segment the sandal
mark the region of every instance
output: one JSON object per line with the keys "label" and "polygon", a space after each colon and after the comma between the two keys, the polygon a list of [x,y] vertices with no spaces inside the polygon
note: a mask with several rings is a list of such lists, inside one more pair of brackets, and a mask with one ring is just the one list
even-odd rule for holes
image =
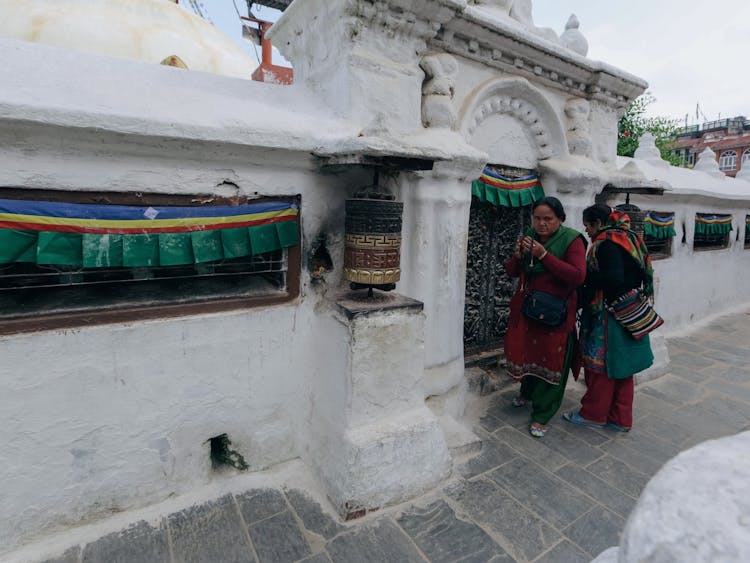
{"label": "sandal", "polygon": [[604,429],[604,424],[598,424],[588,421],[581,416],[579,412],[569,412],[562,415],[563,419],[573,424],[585,426],[590,428],[599,429]]}
{"label": "sandal", "polygon": [[612,422],[608,421],[607,422],[604,427],[614,430],[618,432],[629,432],[631,428],[618,425]]}
{"label": "sandal", "polygon": [[515,407],[521,407],[525,406],[527,402],[522,396],[518,395],[512,399],[511,405]]}
{"label": "sandal", "polygon": [[532,436],[538,438],[544,437],[548,429],[549,428],[538,423],[535,422],[530,425],[529,431]]}

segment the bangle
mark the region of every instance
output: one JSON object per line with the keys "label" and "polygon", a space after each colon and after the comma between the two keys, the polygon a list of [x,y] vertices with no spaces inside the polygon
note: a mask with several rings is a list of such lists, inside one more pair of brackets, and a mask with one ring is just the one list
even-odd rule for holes
{"label": "bangle", "polygon": [[541,260],[545,258],[548,253],[547,249],[545,249],[543,254],[539,257],[539,260]]}

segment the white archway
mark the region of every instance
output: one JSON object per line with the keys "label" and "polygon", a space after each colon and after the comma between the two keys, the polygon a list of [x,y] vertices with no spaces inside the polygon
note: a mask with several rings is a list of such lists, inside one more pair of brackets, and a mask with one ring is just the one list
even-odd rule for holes
{"label": "white archway", "polygon": [[[511,165],[535,164],[540,160],[568,155],[568,148],[564,128],[553,107],[544,95],[525,79],[517,78],[494,79],[479,87],[465,99],[459,115],[462,133],[469,143],[489,153],[491,162],[497,162],[497,157],[492,157],[497,148],[492,143],[501,143],[508,149],[513,149],[510,159],[516,158],[519,162],[502,162]],[[491,133],[487,131],[487,126],[500,118],[505,118],[504,127],[493,128]],[[519,141],[524,141],[526,146],[519,147]],[[515,121],[515,127],[510,125]]]}

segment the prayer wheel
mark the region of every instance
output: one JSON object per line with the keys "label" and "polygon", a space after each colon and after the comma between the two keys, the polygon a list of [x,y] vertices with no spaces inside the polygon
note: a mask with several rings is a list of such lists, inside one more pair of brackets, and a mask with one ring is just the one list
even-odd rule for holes
{"label": "prayer wheel", "polygon": [[382,198],[391,197],[382,194],[381,198],[363,198],[346,200],[344,270],[346,279],[351,282],[353,288],[366,287],[390,290],[395,288],[395,284],[400,278],[400,253],[403,203]]}
{"label": "prayer wheel", "polygon": [[614,207],[616,209],[625,213],[630,217],[631,230],[632,230],[642,237],[644,236],[644,231],[645,213],[639,207],[629,203],[621,204]]}

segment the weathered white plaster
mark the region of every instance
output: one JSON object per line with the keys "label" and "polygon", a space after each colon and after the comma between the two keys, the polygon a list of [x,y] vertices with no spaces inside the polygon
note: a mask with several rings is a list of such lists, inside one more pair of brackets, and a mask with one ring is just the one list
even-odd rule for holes
{"label": "weathered white plaster", "polygon": [[649,481],[627,521],[618,550],[609,549],[596,559],[596,563],[615,561],[622,563],[635,563],[643,561],[657,561],[661,563],[681,563],[687,561],[698,563],[729,562],[744,562],[750,559],[750,431],[737,435],[705,442],[680,454],[669,462]]}
{"label": "weathered white plaster", "polygon": [[[542,93],[523,79],[514,78],[497,80],[481,86],[464,100],[460,114],[463,132],[474,145],[485,149],[492,156],[500,158],[504,157],[499,148],[500,144],[520,145],[519,153],[508,155],[518,161],[525,161],[527,167],[532,167],[539,160],[567,154],[567,148],[561,124],[552,106]],[[496,115],[509,115],[519,124],[516,128],[501,127],[495,128],[492,122],[482,130],[488,117]],[[513,162],[505,162],[501,160],[490,160],[494,162],[522,166]],[[521,133],[527,138],[524,144]],[[492,139],[493,130],[496,138]]]}
{"label": "weathered white plaster", "polygon": [[721,179],[727,176],[720,170],[715,153],[711,148],[707,146],[701,152],[698,156],[698,159],[694,166],[694,170],[703,172],[716,178]]}
{"label": "weathered white plaster", "polygon": [[343,364],[316,383],[311,417],[318,422],[311,438],[310,454],[316,460],[320,478],[325,483],[329,497],[342,516],[391,504],[428,489],[446,477],[450,470],[450,458],[444,436],[437,419],[425,406],[423,386],[423,337],[424,317],[413,301],[390,295],[377,297],[388,307],[395,301],[406,304],[384,310],[372,307],[360,294],[345,295],[339,302],[340,311],[325,323],[327,340],[349,343]]}
{"label": "weathered white plaster", "polygon": [[386,131],[399,132],[412,131],[421,125],[421,100],[420,89],[424,74],[419,67],[419,58],[426,50],[426,41],[434,36],[442,23],[449,19],[462,4],[462,0],[387,0],[376,4],[366,0],[335,2],[327,0],[307,0],[293,3],[269,31],[268,36],[295,69],[295,79],[321,95],[328,104],[353,122],[365,135],[381,135]]}
{"label": "weathered white plaster", "polygon": [[646,132],[639,138],[639,145],[634,154],[634,158],[638,160],[647,162],[651,165],[657,167],[665,168],[669,167],[669,163],[662,159],[660,151],[655,142],[655,138],[652,133]]}
{"label": "weathered white plaster", "polygon": [[569,49],[583,56],[586,56],[588,52],[588,43],[585,37],[580,31],[580,23],[577,17],[573,13],[565,25],[565,30],[560,37],[560,40],[563,45]]}
{"label": "weathered white plaster", "polygon": [[0,442],[4,447],[0,476],[4,484],[0,506],[0,545],[11,548],[18,538],[80,520],[93,518],[182,492],[207,482],[212,472],[207,439],[226,432],[254,471],[297,456],[297,413],[304,405],[303,381],[295,375],[303,372],[302,356],[292,353],[309,316],[292,305],[284,307],[180,319],[0,337],[0,352],[5,360],[2,374],[5,390],[0,406]]}
{"label": "weathered white plaster", "polygon": [[[213,25],[181,8],[176,3],[165,0],[129,0],[125,1],[69,0],[50,2],[43,0],[0,0],[0,36],[45,44],[74,50],[139,60],[157,64],[171,56],[176,56],[191,70],[249,79],[257,63],[229,38]],[[114,60],[111,64],[116,67],[120,61]]]}
{"label": "weathered white plaster", "polygon": [[446,393],[463,379],[463,312],[465,300],[466,252],[471,194],[467,188],[472,178],[478,177],[482,167],[481,161],[469,161],[462,166],[436,165],[434,171],[416,174],[401,187],[401,196],[405,203],[403,223],[404,242],[402,246],[403,261],[411,266],[404,269],[399,287],[403,293],[423,301],[425,314],[429,320],[425,327],[425,375],[424,388],[425,396]]}
{"label": "weathered white plaster", "polygon": [[[529,2],[503,3],[507,16],[458,0],[385,1],[303,0],[293,3],[274,27],[273,39],[295,66],[296,85],[280,87],[0,38],[0,185],[25,188],[228,195],[301,195],[303,273],[298,300],[277,307],[2,337],[0,377],[10,390],[0,398],[0,481],[7,483],[0,504],[0,544],[4,550],[105,513],[143,506],[212,480],[205,440],[225,431],[254,470],[298,456],[315,471],[340,512],[356,507],[375,508],[416,494],[445,477],[450,460],[439,425],[424,403],[427,396],[448,415],[459,416],[464,392],[463,326],[470,185],[488,162],[538,168],[547,193],[562,197],[572,226],[580,227],[580,213],[608,183],[672,187],[665,198],[633,197],[645,207],[671,206],[686,223],[694,212],[731,210],[738,222],[748,207],[748,182],[714,180],[705,175],[615,159],[617,114],[647,86],[638,78],[563,48],[529,27]],[[401,281],[397,291],[424,302],[424,315],[381,315],[366,322],[343,320],[335,303],[345,285],[342,275],[344,201],[373,177],[364,163],[394,158],[419,160],[428,170],[399,169],[382,178],[404,204]],[[749,297],[736,279],[744,279],[749,255],[734,240],[729,250],[693,256],[677,242],[673,259],[657,262],[657,308],[672,329]],[[308,266],[313,241],[324,240],[335,266],[313,284]]]}

